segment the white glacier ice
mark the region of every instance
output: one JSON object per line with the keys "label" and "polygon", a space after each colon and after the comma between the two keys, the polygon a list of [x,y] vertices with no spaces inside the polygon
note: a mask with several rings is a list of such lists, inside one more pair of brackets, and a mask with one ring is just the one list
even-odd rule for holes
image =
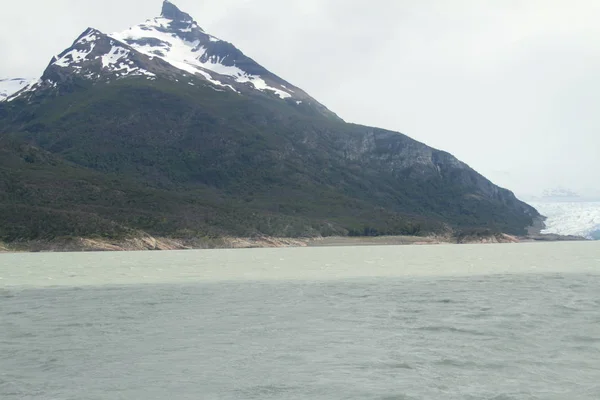
{"label": "white glacier ice", "polygon": [[540,213],[548,218],[546,222],[546,230],[542,233],[582,236],[591,239],[600,239],[600,202],[533,202],[529,203],[536,208]]}

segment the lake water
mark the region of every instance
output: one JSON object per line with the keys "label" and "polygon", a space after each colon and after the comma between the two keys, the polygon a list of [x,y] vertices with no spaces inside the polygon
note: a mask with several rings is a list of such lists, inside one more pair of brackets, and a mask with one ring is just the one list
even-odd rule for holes
{"label": "lake water", "polygon": [[0,399],[86,400],[221,399],[549,399],[600,400],[600,242],[504,245],[228,250],[151,253],[0,254]]}

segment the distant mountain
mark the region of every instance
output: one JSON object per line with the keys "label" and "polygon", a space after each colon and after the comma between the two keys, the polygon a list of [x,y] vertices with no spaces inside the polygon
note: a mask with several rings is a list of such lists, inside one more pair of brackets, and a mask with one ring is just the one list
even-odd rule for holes
{"label": "distant mountain", "polygon": [[565,188],[554,188],[552,189],[548,189],[544,191],[543,196],[546,197],[579,197],[579,195],[575,192]]}
{"label": "distant mountain", "polygon": [[562,188],[555,188],[551,189],[544,190],[542,197],[548,199],[576,199],[581,197],[577,193],[568,189]]}
{"label": "distant mountain", "polygon": [[417,234],[486,229],[521,235],[540,215],[534,208],[518,200],[510,191],[498,187],[448,153],[428,147],[400,133],[346,123],[304,91],[272,73],[232,45],[205,32],[189,15],[165,0],[161,15],[120,33],[107,34],[89,27],[71,46],[53,58],[40,78],[0,103],[0,239],[9,240],[55,237],[64,235],[121,237],[142,230],[151,234],[176,236],[221,235],[275,235],[284,236]]}
{"label": "distant mountain", "polygon": [[525,199],[534,203],[540,203],[554,202],[559,203],[564,202],[568,203],[577,202],[596,202],[600,201],[600,195],[595,194],[593,190],[589,190],[579,193],[569,189],[558,187],[560,188],[546,189],[540,194],[527,196]]}

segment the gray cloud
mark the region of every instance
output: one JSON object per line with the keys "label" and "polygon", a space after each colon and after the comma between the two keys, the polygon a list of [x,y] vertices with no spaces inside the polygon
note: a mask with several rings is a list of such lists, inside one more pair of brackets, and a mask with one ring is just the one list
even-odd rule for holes
{"label": "gray cloud", "polygon": [[[600,195],[598,176],[600,169],[600,24],[600,3],[596,0],[395,0],[203,0],[175,0],[176,4],[189,13],[210,33],[232,42],[269,69],[306,90],[346,120],[401,131],[432,146],[449,151],[499,184],[525,195],[550,187],[563,186],[588,194]],[[105,0],[101,2],[22,0],[4,5],[0,21],[0,76],[39,76],[52,56],[65,48],[89,25],[106,32],[119,31],[158,14],[161,1]]]}

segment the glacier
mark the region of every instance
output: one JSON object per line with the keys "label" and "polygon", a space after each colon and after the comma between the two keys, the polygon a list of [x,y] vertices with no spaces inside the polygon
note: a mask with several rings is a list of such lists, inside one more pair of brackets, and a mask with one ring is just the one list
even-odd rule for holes
{"label": "glacier", "polygon": [[545,222],[547,228],[541,233],[550,234],[568,235],[581,236],[590,239],[600,240],[600,202],[549,202],[537,201],[539,202],[530,202],[540,213],[548,218]]}

